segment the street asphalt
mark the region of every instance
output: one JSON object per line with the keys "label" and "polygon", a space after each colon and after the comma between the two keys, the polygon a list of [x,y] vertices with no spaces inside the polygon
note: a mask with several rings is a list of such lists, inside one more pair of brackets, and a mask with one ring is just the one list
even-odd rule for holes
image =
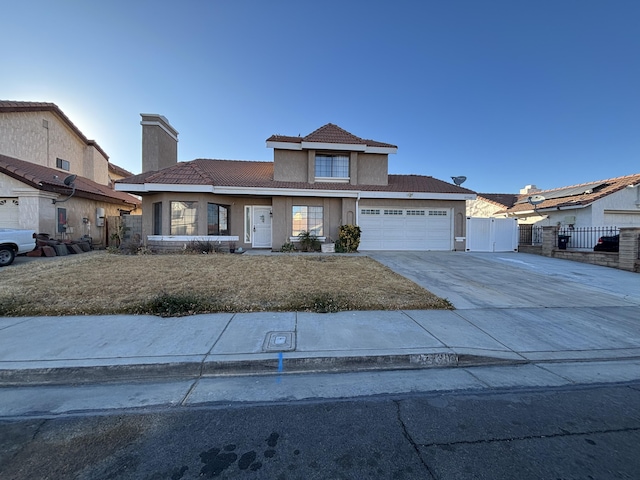
{"label": "street asphalt", "polygon": [[546,362],[634,361],[640,359],[640,274],[615,269],[519,253],[406,252],[368,252],[371,257],[453,303],[455,310],[384,311],[353,311],[328,314],[297,312],[222,313],[173,318],[139,315],[0,318],[0,381],[5,385],[72,383],[176,377],[187,378],[260,373],[323,372],[528,364]]}

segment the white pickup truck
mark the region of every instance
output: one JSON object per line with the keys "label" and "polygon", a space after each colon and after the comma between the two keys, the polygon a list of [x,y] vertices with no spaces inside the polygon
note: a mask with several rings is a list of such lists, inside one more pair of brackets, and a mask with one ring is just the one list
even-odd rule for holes
{"label": "white pickup truck", "polygon": [[0,267],[10,265],[14,260],[17,254],[27,253],[35,249],[36,243],[35,237],[36,237],[35,231],[31,230],[0,228]]}

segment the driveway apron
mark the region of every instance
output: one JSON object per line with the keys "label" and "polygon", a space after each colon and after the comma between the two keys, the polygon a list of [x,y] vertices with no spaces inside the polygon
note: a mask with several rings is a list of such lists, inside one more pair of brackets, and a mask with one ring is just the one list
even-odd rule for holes
{"label": "driveway apron", "polygon": [[640,274],[604,267],[522,253],[421,252],[364,252],[369,256],[435,294],[452,302],[456,309],[509,308],[625,307],[640,305]]}

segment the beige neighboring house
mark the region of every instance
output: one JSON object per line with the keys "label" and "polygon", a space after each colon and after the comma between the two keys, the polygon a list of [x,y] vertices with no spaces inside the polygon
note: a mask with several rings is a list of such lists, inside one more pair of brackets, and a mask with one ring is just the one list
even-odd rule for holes
{"label": "beige neighboring house", "polygon": [[187,162],[177,162],[177,131],[160,115],[142,114],[143,146],[142,173],[116,182],[116,190],[141,195],[143,203],[143,240],[155,246],[162,243],[185,244],[192,239],[203,238],[217,242],[235,242],[237,247],[279,250],[284,243],[297,241],[299,232],[308,230],[324,241],[337,240],[339,225],[358,224],[362,231],[360,250],[465,250],[465,202],[476,198],[473,191],[428,176],[414,175],[393,175],[388,173],[389,155],[397,153],[397,145],[361,138],[333,124],[326,124],[304,137],[273,135],[266,140],[266,146],[273,149],[273,162],[198,159]]}
{"label": "beige neighboring house", "polygon": [[106,244],[106,217],[128,213],[141,214],[141,200],[135,196],[113,190],[113,183],[132,174],[109,162],[109,158],[96,141],[88,139],[54,103],[12,101],[0,101],[0,227],[29,229],[48,234],[53,238],[64,240],[90,236],[95,244]]}
{"label": "beige neighboring house", "polygon": [[514,194],[504,194],[482,193],[478,193],[476,199],[468,201],[466,207],[467,217],[482,218],[507,218],[506,209],[514,205],[518,198],[518,195]]}
{"label": "beige neighboring house", "polygon": [[522,190],[516,202],[510,207],[499,213],[504,213],[510,217],[516,217],[519,224],[533,224],[541,226],[582,227],[600,227],[605,226],[628,227],[640,227],[640,174],[630,175],[547,190],[541,190],[530,184]]}

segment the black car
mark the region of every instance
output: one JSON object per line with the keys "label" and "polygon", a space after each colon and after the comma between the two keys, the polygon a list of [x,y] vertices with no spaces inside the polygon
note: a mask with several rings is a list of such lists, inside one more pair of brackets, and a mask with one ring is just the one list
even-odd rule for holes
{"label": "black car", "polygon": [[613,236],[603,236],[598,239],[597,243],[594,247],[594,251],[619,252],[619,235],[615,235]]}

